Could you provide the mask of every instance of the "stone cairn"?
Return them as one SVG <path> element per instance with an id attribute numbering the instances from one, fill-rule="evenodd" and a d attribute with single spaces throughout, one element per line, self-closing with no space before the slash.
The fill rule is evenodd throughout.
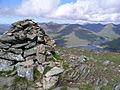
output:
<path id="1" fill-rule="evenodd" d="M 58 82 L 59 78 L 59 74 L 63 72 L 64 70 L 59 60 L 57 60 L 54 56 L 56 53 L 54 48 L 55 44 L 54 40 L 52 40 L 38 24 L 29 19 L 27 19 L 25 20 L 16 22 L 12 24 L 12 26 L 9 31 L 6 32 L 1 36 L 0 41 L 0 72 L 1 72 L 13 71 L 15 71 L 9 74 L 15 74 L 19 76 L 20 77 L 24 77 L 28 79 L 29 80 L 34 80 L 34 74 L 35 70 L 39 71 L 39 72 L 42 76 L 38 83 L 37 81 L 36 84 L 40 87 L 38 88 L 43 88 L 40 90 L 44 90 L 49 89 L 54 86 Z M 10 75 L 5 75 L 8 76 Z"/>

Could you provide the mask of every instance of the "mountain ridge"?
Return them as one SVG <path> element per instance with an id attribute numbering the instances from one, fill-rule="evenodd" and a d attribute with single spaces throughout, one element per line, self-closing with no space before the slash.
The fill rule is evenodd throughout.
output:
<path id="1" fill-rule="evenodd" d="M 48 23 L 39 23 L 40 26 L 45 29 L 48 34 L 53 38 L 54 38 L 55 41 L 56 39 L 56 44 L 62 46 L 75 46 L 88 45 L 95 44 L 100 45 L 107 42 L 114 40 L 120 37 L 120 24 L 115 24 L 111 23 L 107 24 L 99 24 L 101 23 L 95 24 L 91 24 L 89 23 L 81 25 L 79 24 L 61 24 L 50 22 Z M 0 32 L 1 34 L 5 32 L 10 26 L 11 25 L 8 25 L 0 24 Z"/>

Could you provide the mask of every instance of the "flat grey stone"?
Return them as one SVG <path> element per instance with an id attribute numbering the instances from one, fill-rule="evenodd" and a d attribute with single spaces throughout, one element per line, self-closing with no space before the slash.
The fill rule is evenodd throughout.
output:
<path id="1" fill-rule="evenodd" d="M 113 90 L 120 90 L 120 84 L 119 84 L 115 86 Z"/>
<path id="2" fill-rule="evenodd" d="M 45 62 L 46 59 L 46 55 L 42 54 L 37 54 L 36 58 L 39 63 L 41 63 Z"/>
<path id="3" fill-rule="evenodd" d="M 12 85 L 15 78 L 16 77 L 0 77 L 0 87 L 9 86 L 11 86 Z"/>
<path id="4" fill-rule="evenodd" d="M 63 72 L 65 70 L 62 68 L 54 67 L 44 75 L 47 77 L 59 74 Z"/>
<path id="5" fill-rule="evenodd" d="M 14 68 L 14 66 L 10 66 L 13 64 L 13 61 L 3 60 L 5 59 L 0 59 L 0 71 L 12 71 Z"/>
<path id="6" fill-rule="evenodd" d="M 37 68 L 38 72 L 39 71 L 42 75 L 44 71 L 44 67 L 42 65 L 38 65 Z"/>
<path id="7" fill-rule="evenodd" d="M 24 59 L 21 54 L 17 55 L 19 54 L 14 54 L 9 52 L 5 53 L 4 52 L 0 54 L 0 58 L 3 58 L 7 60 L 16 61 L 24 61 Z"/>
<path id="8" fill-rule="evenodd" d="M 34 47 L 36 44 L 36 42 L 33 42 L 29 43 L 26 47 L 25 45 L 25 49 L 28 49 Z"/>
<path id="9" fill-rule="evenodd" d="M 46 50 L 45 45 L 43 44 L 41 44 L 37 46 L 37 54 L 45 54 Z"/>
<path id="10" fill-rule="evenodd" d="M 4 44 L 0 42 L 0 48 L 2 49 L 6 49 L 10 48 L 11 44 L 8 43 Z"/>
<path id="11" fill-rule="evenodd" d="M 31 40 L 35 39 L 37 37 L 36 34 L 32 34 L 32 35 L 27 34 L 27 38 Z"/>
<path id="12" fill-rule="evenodd" d="M 18 39 L 17 41 L 16 38 L 14 36 L 10 36 L 5 35 L 1 36 L 0 41 L 4 43 L 17 43 Z"/>
<path id="13" fill-rule="evenodd" d="M 9 48 L 8 51 L 16 54 L 22 54 L 23 52 L 23 50 L 21 49 Z"/>
<path id="14" fill-rule="evenodd" d="M 74 88 L 66 86 L 66 90 L 80 90 L 80 89 L 76 87 L 77 88 L 72 87 Z M 61 89 L 65 87 L 63 87 L 58 87 L 52 90 L 63 90 Z"/>
<path id="15" fill-rule="evenodd" d="M 30 24 L 29 21 L 25 21 L 27 22 L 21 23 L 21 26 L 25 26 Z"/>
<path id="16" fill-rule="evenodd" d="M 34 63 L 34 61 L 32 60 L 28 60 L 24 62 L 20 62 L 16 64 L 16 67 L 22 66 L 25 67 L 31 67 Z"/>
<path id="17" fill-rule="evenodd" d="M 26 61 L 31 60 L 35 60 L 36 58 L 36 56 L 34 55 L 30 56 L 29 56 L 25 58 Z"/>
<path id="18" fill-rule="evenodd" d="M 43 85 L 43 89 L 46 90 L 50 89 L 52 87 L 57 87 L 55 86 L 58 81 L 58 76 L 54 76 L 52 77 L 43 77 L 43 83 L 42 81 Z"/>
<path id="19" fill-rule="evenodd" d="M 29 80 L 33 80 L 33 67 L 25 68 L 22 66 L 18 66 L 17 69 L 17 74 L 18 76 L 27 78 Z"/>
<path id="20" fill-rule="evenodd" d="M 56 50 L 51 46 L 45 45 L 46 52 L 47 51 L 51 52 L 54 51 Z"/>
<path id="21" fill-rule="evenodd" d="M 24 43 L 12 45 L 12 48 L 20 48 L 25 46 L 29 44 L 27 41 L 26 43 Z"/>
<path id="22" fill-rule="evenodd" d="M 34 54 L 36 54 L 37 50 L 37 47 L 35 47 L 24 51 L 24 57 L 30 56 Z"/>

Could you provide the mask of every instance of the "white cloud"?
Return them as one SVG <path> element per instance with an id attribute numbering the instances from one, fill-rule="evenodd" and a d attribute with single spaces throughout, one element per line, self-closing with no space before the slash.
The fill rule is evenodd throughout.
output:
<path id="1" fill-rule="evenodd" d="M 120 10 L 119 8 L 120 4 L 120 0 L 76 0 L 76 2 L 72 2 L 60 5 L 60 0 L 22 0 L 21 4 L 14 8 L 13 10 L 13 7 L 11 11 L 9 8 L 7 11 L 4 11 L 1 13 L 0 14 L 7 14 L 11 12 L 12 11 L 12 13 L 10 14 L 21 16 L 38 17 L 42 17 L 46 18 L 53 19 L 73 20 L 80 20 L 88 22 L 88 21 L 93 22 L 120 22 Z"/>
<path id="2" fill-rule="evenodd" d="M 58 5 L 60 1 L 58 0 L 23 0 L 20 6 L 16 8 L 15 12 L 17 13 L 15 14 L 26 16 L 44 16 L 50 13 L 56 8 L 57 8 Z"/>
<path id="3" fill-rule="evenodd" d="M 76 20 L 80 20 L 93 21 L 93 22 L 95 21 L 102 22 L 100 21 L 105 22 L 120 22 L 118 18 L 120 18 L 120 10 L 119 8 L 120 4 L 120 0 L 78 0 L 74 3 L 69 3 L 59 6 L 57 10 L 55 11 L 54 12 L 51 16 L 51 17 L 58 18 L 66 18 Z"/>

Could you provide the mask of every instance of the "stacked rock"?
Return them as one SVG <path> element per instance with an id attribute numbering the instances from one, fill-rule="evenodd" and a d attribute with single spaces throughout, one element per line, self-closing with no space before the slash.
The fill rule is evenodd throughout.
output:
<path id="1" fill-rule="evenodd" d="M 43 76 L 41 80 L 41 87 L 44 89 L 48 89 L 57 83 L 59 77 L 57 75 L 63 72 L 64 70 L 61 65 L 59 61 L 51 60 L 47 60 L 55 54 L 54 43 L 55 43 L 45 32 L 38 24 L 29 19 L 27 19 L 25 20 L 16 22 L 12 24 L 12 26 L 9 31 L 8 31 L 1 36 L 0 41 L 0 71 L 12 71 L 16 70 L 18 76 L 27 78 L 29 80 L 34 80 L 34 68 L 36 68 L 42 75 Z M 48 69 L 49 66 L 49 71 L 46 71 L 46 67 Z M 37 84 L 39 83 L 40 85 L 40 82 L 37 82 Z M 54 58 L 55 57 L 51 58 L 54 59 Z M 49 81 L 50 80 L 52 81 Z"/>

